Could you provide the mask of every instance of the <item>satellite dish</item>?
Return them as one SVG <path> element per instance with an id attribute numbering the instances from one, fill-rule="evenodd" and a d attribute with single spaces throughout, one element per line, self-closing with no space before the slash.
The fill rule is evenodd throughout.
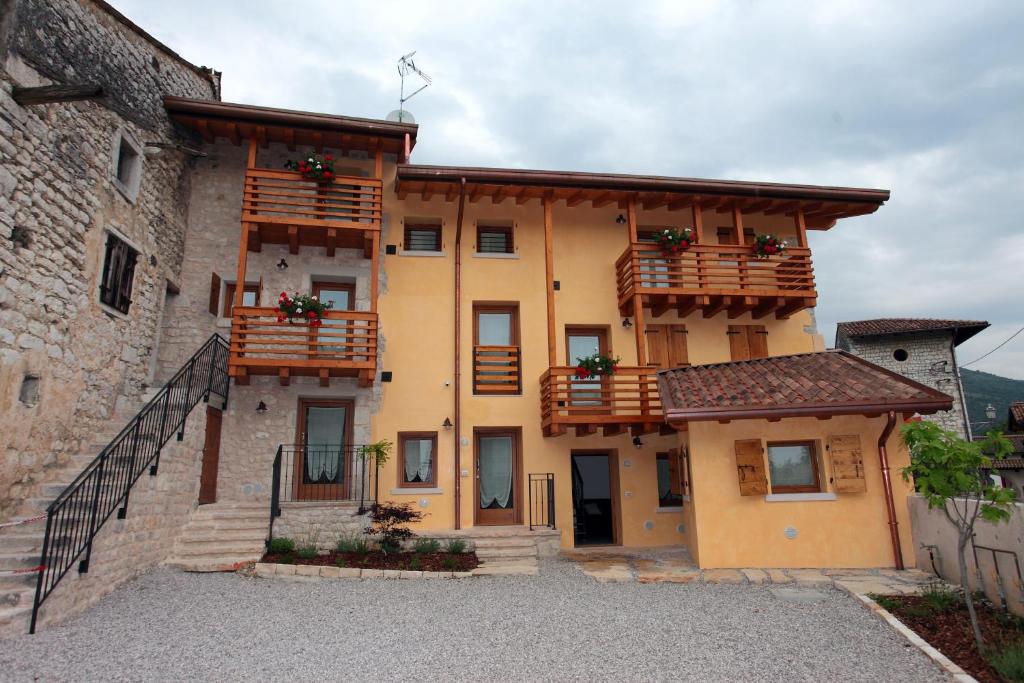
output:
<path id="1" fill-rule="evenodd" d="M 416 123 L 415 119 L 411 113 L 406 110 L 400 109 L 391 111 L 386 117 L 387 121 L 406 123 Z"/>

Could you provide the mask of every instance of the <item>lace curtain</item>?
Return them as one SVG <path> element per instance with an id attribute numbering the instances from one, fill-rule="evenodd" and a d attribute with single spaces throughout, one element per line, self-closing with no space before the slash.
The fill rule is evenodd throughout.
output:
<path id="1" fill-rule="evenodd" d="M 506 436 L 480 437 L 480 504 L 482 509 L 511 507 L 513 457 L 512 439 Z"/>
<path id="2" fill-rule="evenodd" d="M 410 439 L 405 442 L 404 463 L 405 481 L 409 483 L 424 482 L 430 481 L 432 465 L 432 451 L 433 443 L 431 439 Z"/>

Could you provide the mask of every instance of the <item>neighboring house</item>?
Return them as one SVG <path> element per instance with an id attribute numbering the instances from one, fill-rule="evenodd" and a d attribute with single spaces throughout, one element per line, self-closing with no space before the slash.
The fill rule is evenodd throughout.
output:
<path id="1" fill-rule="evenodd" d="M 1002 485 L 1014 489 L 1018 500 L 1024 500 L 1024 401 L 1018 401 L 1010 404 L 1008 411 L 1006 432 L 1004 434 L 1013 446 L 1014 451 L 1012 455 L 1004 459 L 993 461 L 993 469 L 991 474 L 997 477 Z"/>
<path id="2" fill-rule="evenodd" d="M 897 473 L 909 460 L 894 428 L 902 419 L 952 408 L 951 396 L 838 351 L 825 351 L 811 313 L 818 299 L 806 233 L 875 211 L 890 197 L 886 190 L 628 175 L 411 164 L 417 125 L 219 102 L 205 73 L 179 60 L 103 3 L 64 1 L 45 16 L 50 31 L 81 25 L 81 14 L 121 29 L 125 46 L 142 40 L 164 74 L 181 72 L 194 89 L 147 86 L 136 99 L 154 118 L 134 136 L 164 151 L 131 174 L 148 199 L 135 205 L 107 172 L 104 143 L 83 149 L 82 163 L 97 165 L 80 208 L 66 201 L 44 209 L 77 238 L 68 248 L 54 236 L 0 255 L 19 265 L 0 273 L 0 283 L 18 296 L 0 312 L 8 322 L 41 310 L 29 289 L 60 298 L 63 284 L 35 278 L 23 264 L 48 258 L 81 266 L 64 272 L 74 289 L 62 313 L 73 322 L 62 336 L 26 321 L 25 337 L 1 338 L 4 419 L 27 433 L 5 451 L 22 468 L 3 509 L 24 515 L 45 508 L 67 484 L 39 462 L 89 469 L 51 508 L 52 535 L 42 589 L 56 620 L 158 560 L 214 570 L 258 557 L 271 519 L 277 534 L 319 531 L 325 540 L 363 525 L 360 514 L 372 499 L 409 504 L 427 514 L 417 531 L 442 535 L 501 526 L 508 534 L 539 532 L 563 548 L 591 545 L 686 545 L 700 567 L 899 567 L 915 563 L 905 500 L 911 489 Z M 17 105 L 10 93 L 23 77 L 4 72 L 3 119 L 46 136 L 52 149 L 84 126 L 101 141 L 113 140 L 121 116 L 100 102 Z M 333 304 L 320 326 L 283 319 L 277 305 L 282 294 L 310 294 Z M 334 156 L 335 178 L 317 183 L 283 167 L 313 150 Z M 694 229 L 697 245 L 666 255 L 650 236 L 666 227 Z M 619 361 L 614 375 L 580 378 L 575 366 L 596 351 Z M 110 203 L 138 231 L 113 244 L 101 216 Z M 791 243 L 784 255 L 757 259 L 753 242 L 758 233 L 775 233 Z M 15 184 L 16 224 L 40 213 L 25 178 Z M 20 534 L 20 567 L 38 563 L 38 538 Z M 359 447 L 384 440 L 395 446 L 378 469 Z M 150 379 L 156 388 L 170 382 L 132 422 L 135 402 Z M 28 36 L 43 6 L 26 0 L 19 35 Z M 59 175 L 36 178 L 36 196 L 73 181 Z M 46 374 L 45 354 L 54 369 L 73 358 L 78 372 Z M 21 132 L 11 145 L 19 158 L 32 147 Z M 58 611 L 62 589 L 78 596 Z M 121 43 L 95 40 L 115 53 Z"/>
<path id="3" fill-rule="evenodd" d="M 910 318 L 883 318 L 838 323 L 835 346 L 887 369 L 948 394 L 954 398 L 952 409 L 925 417 L 968 440 L 972 436 L 956 356 L 956 347 L 989 326 L 987 321 L 927 319 Z"/>

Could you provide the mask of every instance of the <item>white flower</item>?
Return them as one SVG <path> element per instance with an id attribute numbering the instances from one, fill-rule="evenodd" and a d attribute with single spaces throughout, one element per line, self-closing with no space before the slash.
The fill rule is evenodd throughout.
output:
<path id="1" fill-rule="evenodd" d="M 311 298 L 313 301 L 317 301 L 318 300 L 316 296 L 312 296 Z"/>
<path id="2" fill-rule="evenodd" d="M 301 313 L 303 312 L 301 307 L 299 307 L 296 309 L 296 313 Z"/>

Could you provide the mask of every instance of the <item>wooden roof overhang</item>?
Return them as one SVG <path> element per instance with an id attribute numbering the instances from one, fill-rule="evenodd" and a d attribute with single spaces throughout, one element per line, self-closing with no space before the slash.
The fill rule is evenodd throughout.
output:
<path id="1" fill-rule="evenodd" d="M 415 145 L 418 127 L 414 124 L 350 117 L 239 104 L 166 96 L 163 103 L 171 119 L 200 133 L 206 143 L 211 143 L 218 139 L 226 139 L 239 146 L 243 140 L 255 138 L 264 146 L 271 142 L 283 143 L 293 150 L 296 146 L 317 148 L 348 149 L 373 151 L 380 145 L 382 152 L 404 154 L 407 135 L 410 149 Z"/>
<path id="2" fill-rule="evenodd" d="M 762 212 L 766 214 L 791 214 L 799 208 L 803 210 L 808 228 L 825 230 L 833 226 L 837 219 L 873 213 L 890 197 L 887 190 L 654 176 L 489 168 L 478 168 L 403 164 L 398 167 L 396 189 L 400 200 L 412 195 L 428 199 L 440 195 L 450 202 L 457 198 L 462 178 L 466 180 L 467 198 L 472 204 L 486 198 L 496 205 L 512 198 L 516 204 L 547 197 L 572 207 L 589 202 L 595 209 L 616 204 L 623 210 L 631 198 L 644 210 L 664 208 L 670 211 L 687 209 L 696 204 L 705 209 L 714 208 L 724 213 L 736 207 L 745 212 Z"/>

